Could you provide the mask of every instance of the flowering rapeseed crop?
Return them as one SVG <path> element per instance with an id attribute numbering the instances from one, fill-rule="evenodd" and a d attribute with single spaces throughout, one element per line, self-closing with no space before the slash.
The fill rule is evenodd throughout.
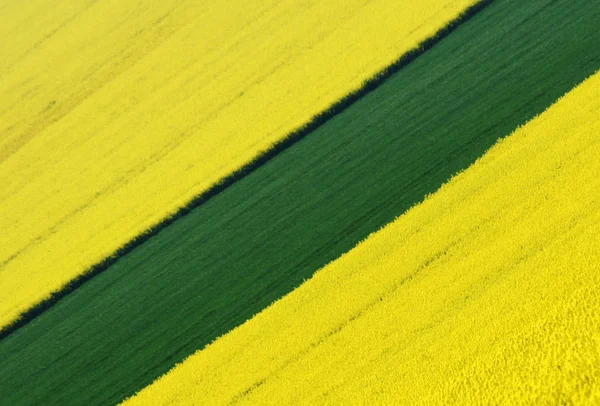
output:
<path id="1" fill-rule="evenodd" d="M 13 2 L 2 6 L 3 20 L 0 35 L 11 38 L 0 51 L 0 263 L 0 327 L 14 320 L 17 316 L 174 211 L 342 97 L 385 66 L 445 25 L 476 0 L 401 0 L 338 0 L 333 2 L 261 1 L 217 1 L 207 2 L 154 0 L 141 3 L 107 1 L 83 2 L 38 0 L 34 2 Z"/>
<path id="2" fill-rule="evenodd" d="M 241 326 L 194 355 L 126 403 L 218 404 L 227 402 L 289 404 L 396 403 L 399 399 L 408 404 L 465 403 L 600 403 L 600 297 L 596 288 L 600 285 L 600 144 L 600 72 L 565 96 L 544 113 L 496 145 L 484 157 L 429 198 L 316 274 L 312 279 Z"/>

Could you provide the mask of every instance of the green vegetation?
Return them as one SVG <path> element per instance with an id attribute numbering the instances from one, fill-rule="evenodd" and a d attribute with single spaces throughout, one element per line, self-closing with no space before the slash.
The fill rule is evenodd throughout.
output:
<path id="1" fill-rule="evenodd" d="M 436 189 L 454 173 L 467 167 L 498 139 L 537 114 L 600 67 L 599 5 L 583 1 L 523 2 L 516 0 L 498 0 L 375 90 L 264 165 L 150 239 L 28 324 L 0 342 L 0 397 L 4 403 L 85 404 L 115 403 L 143 387 L 187 356 L 244 321 L 301 283 L 304 279 Z"/>

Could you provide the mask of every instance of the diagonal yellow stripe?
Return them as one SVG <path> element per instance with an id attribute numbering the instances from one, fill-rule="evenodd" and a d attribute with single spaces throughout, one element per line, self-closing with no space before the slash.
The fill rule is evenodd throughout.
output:
<path id="1" fill-rule="evenodd" d="M 600 399 L 600 298 L 596 292 L 600 281 L 600 159 L 600 72 L 553 105 L 547 111 L 492 148 L 483 158 L 426 200 L 328 266 L 294 292 L 190 358 L 126 403 L 131 404 L 215 404 L 230 403 L 275 404 L 478 403 L 597 403 Z"/>
<path id="2" fill-rule="evenodd" d="M 23 312 L 218 181 L 357 87 L 368 78 L 453 19 L 474 0 L 421 1 L 361 0 L 327 2 L 295 1 L 250 1 L 186 2 L 157 0 L 139 3 L 105 0 L 77 3 L 66 1 L 49 3 L 38 0 L 29 7 L 21 1 L 3 7 L 18 23 L 5 26 L 13 42 L 0 50 L 0 92 L 0 185 L 0 326 L 8 324 Z"/>

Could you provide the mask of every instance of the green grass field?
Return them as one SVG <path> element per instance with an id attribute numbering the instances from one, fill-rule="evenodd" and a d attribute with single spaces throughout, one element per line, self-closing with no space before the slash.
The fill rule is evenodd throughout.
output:
<path id="1" fill-rule="evenodd" d="M 581 0 L 535 1 L 497 0 L 443 41 L 372 92 L 283 153 L 146 242 L 26 326 L 0 342 L 0 370 L 11 372 L 0 374 L 0 398 L 4 404 L 85 404 L 114 403 L 142 388 L 184 358 L 251 317 L 311 276 L 315 271 L 437 189 L 449 177 L 474 162 L 494 142 L 540 112 L 600 67 L 599 30 L 600 6 Z"/>

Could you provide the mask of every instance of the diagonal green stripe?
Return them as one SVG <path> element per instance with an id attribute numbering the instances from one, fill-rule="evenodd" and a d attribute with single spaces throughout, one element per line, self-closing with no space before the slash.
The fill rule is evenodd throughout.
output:
<path id="1" fill-rule="evenodd" d="M 161 232 L 23 328 L 0 343 L 0 378 L 0 395 L 5 403 L 83 404 L 116 402 L 144 386 L 183 358 L 239 324 L 298 285 L 305 278 L 436 189 L 454 173 L 468 166 L 499 138 L 542 111 L 556 99 L 600 67 L 600 32 L 595 28 L 600 18 L 600 6 L 583 0 L 532 1 L 498 0 L 387 82 L 256 171 Z"/>

